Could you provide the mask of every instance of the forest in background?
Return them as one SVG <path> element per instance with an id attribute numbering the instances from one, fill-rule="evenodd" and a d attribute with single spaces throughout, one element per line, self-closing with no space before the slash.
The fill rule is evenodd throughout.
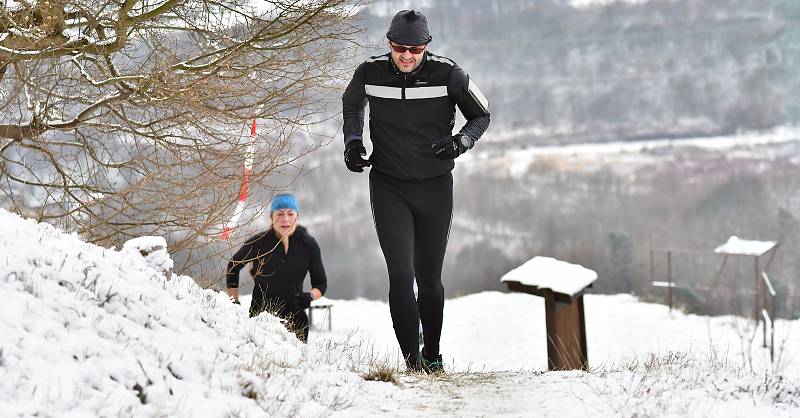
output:
<path id="1" fill-rule="evenodd" d="M 800 243 L 800 141 L 719 151 L 693 147 L 660 149 L 632 155 L 623 153 L 609 156 L 541 156 L 522 160 L 522 172 L 510 171 L 514 155 L 458 163 L 455 172 L 455 210 L 443 276 L 449 298 L 485 290 L 504 290 L 498 279 L 505 273 L 536 255 L 554 257 L 596 270 L 600 278 L 590 291 L 602 293 L 632 293 L 651 300 L 666 301 L 666 290 L 651 287 L 651 279 L 666 281 L 667 270 L 664 253 L 655 254 L 654 277 L 650 273 L 650 249 L 694 249 L 698 254 L 673 256 L 673 278 L 681 288 L 675 293 L 679 304 L 691 311 L 718 314 L 736 311 L 747 314 L 752 308 L 752 296 L 745 294 L 735 297 L 730 292 L 735 282 L 743 293 L 753 289 L 753 260 L 730 259 L 721 277 L 716 280 L 722 257 L 712 252 L 732 235 L 745 239 L 778 241 L 780 246 L 769 272 L 779 294 L 778 307 L 784 316 L 800 311 L 798 280 L 800 261 L 795 256 Z M 304 210 L 310 219 L 303 219 L 322 246 L 331 283 L 329 294 L 333 297 L 385 298 L 388 287 L 385 268 L 371 218 L 366 175 L 345 174 L 337 153 L 322 161 L 302 182 L 297 194 L 306 202 Z M 710 293 L 694 289 L 714 288 Z"/>
<path id="2" fill-rule="evenodd" d="M 533 158 L 524 172 L 511 175 L 503 158 L 531 146 L 721 135 L 763 130 L 792 123 L 791 71 L 796 61 L 785 41 L 790 19 L 778 1 L 766 8 L 763 1 L 739 0 L 691 1 L 656 1 L 576 9 L 555 1 L 436 1 L 423 10 L 430 19 L 434 41 L 430 50 L 454 59 L 468 71 L 491 101 L 492 126 L 476 148 L 490 161 L 456 163 L 456 209 L 444 272 L 447 295 L 454 296 L 503 287 L 498 282 L 503 273 L 536 255 L 551 256 L 592 267 L 601 277 L 592 291 L 604 293 L 628 292 L 665 302 L 666 291 L 651 287 L 650 248 L 685 248 L 707 253 L 673 258 L 674 279 L 690 289 L 676 291 L 680 306 L 703 313 L 750 312 L 753 297 L 730 294 L 734 281 L 743 289 L 752 288 L 752 263 L 729 260 L 721 278 L 715 281 L 722 259 L 712 251 L 731 236 L 780 241 L 780 248 L 770 270 L 779 292 L 779 310 L 784 316 L 800 313 L 798 246 L 800 210 L 798 144 L 787 144 L 719 151 L 692 148 L 664 148 L 631 158 L 625 155 L 584 160 L 555 157 Z M 326 263 L 336 283 L 329 289 L 333 297 L 385 298 L 387 288 L 385 267 L 369 212 L 366 177 L 346 172 L 341 162 L 340 136 L 310 164 L 314 169 L 298 183 L 298 194 L 309 197 L 310 228 L 326 247 Z M 406 2 L 386 2 L 377 14 L 364 13 L 363 19 L 376 54 L 383 53 L 383 36 L 389 17 L 383 12 L 406 7 Z M 655 254 L 654 279 L 666 280 L 666 265 L 663 255 Z M 713 287 L 715 292 L 692 290 Z"/>
<path id="3" fill-rule="evenodd" d="M 773 266 L 782 314 L 797 316 L 800 266 L 792 255 L 798 253 L 799 212 L 797 143 L 718 151 L 690 148 L 664 148 L 634 157 L 583 159 L 533 157 L 522 171 L 510 172 L 505 160 L 532 146 L 729 135 L 797 125 L 800 6 L 788 0 L 655 0 L 634 4 L 619 2 L 596 7 L 575 8 L 562 1 L 446 0 L 422 3 L 433 33 L 432 52 L 450 57 L 463 66 L 491 101 L 492 125 L 473 152 L 478 161 L 456 163 L 456 210 L 444 272 L 448 297 L 501 287 L 498 278 L 511 268 L 536 255 L 552 256 L 591 267 L 601 276 L 592 292 L 627 292 L 658 299 L 663 293 L 650 287 L 649 249 L 670 246 L 711 250 L 731 236 L 780 241 L 781 248 Z M 269 108 L 279 117 L 292 114 L 296 125 L 288 130 L 276 119 L 260 125 L 261 135 L 248 207 L 242 219 L 258 219 L 275 190 L 290 189 L 300 196 L 303 221 L 320 242 L 331 283 L 329 297 L 385 299 L 388 286 L 383 258 L 372 226 L 366 177 L 348 172 L 343 165 L 337 90 L 326 84 L 323 92 L 300 90 L 295 104 L 301 110 L 303 101 L 332 103 L 326 113 L 304 109 L 314 121 L 332 119 L 313 126 L 282 107 Z M 211 191 L 181 183 L 177 199 L 162 198 L 176 191 L 154 186 L 147 190 L 150 201 L 124 199 L 125 208 L 150 209 L 156 204 L 165 206 L 158 219 L 142 220 L 143 212 L 135 209 L 136 222 L 125 223 L 126 233 L 153 234 L 148 222 L 175 221 L 164 229 L 170 243 L 197 240 L 173 250 L 177 272 L 195 277 L 201 284 L 221 289 L 226 259 L 247 236 L 265 225 L 258 222 L 236 231 L 231 241 L 219 241 L 216 231 L 232 215 L 239 191 L 241 161 L 248 155 L 245 129 L 227 120 L 219 124 L 198 124 L 239 149 L 171 167 Z M 313 61 L 321 74 L 347 72 L 369 55 L 386 53 L 384 34 L 392 13 L 409 5 L 409 1 L 379 1 L 362 8 L 357 24 L 366 29 L 352 49 L 335 49 L 354 28 L 346 26 L 341 34 L 314 44 L 324 61 L 291 56 L 297 66 Z M 676 260 L 676 280 L 707 287 L 720 261 L 714 255 Z M 730 312 L 730 297 L 688 292 L 681 303 L 689 309 L 710 313 Z M 35 183 L 10 186 L 7 178 L 0 178 L 0 187 L 10 196 L 35 204 L 41 191 Z M 121 154 L 104 130 L 97 129 L 97 142 L 108 155 Z M 226 170 L 214 170 L 220 182 L 192 174 L 224 160 Z M 750 267 L 731 265 L 725 280 L 747 280 Z M 182 124 L 184 136 L 202 144 L 205 139 L 191 123 Z M 273 160 L 269 153 L 290 148 L 302 160 Z M 210 199 L 216 204 L 212 219 L 193 209 Z M 120 247 L 125 237 L 111 233 L 102 244 Z M 51 138 L 57 143 L 74 140 L 66 130 Z M 176 181 L 169 171 L 153 170 L 170 185 Z M 257 85 L 266 92 L 274 89 L 268 76 Z M 279 73 L 292 67 L 264 59 Z M 209 89 L 197 89 L 205 101 L 216 99 Z M 97 176 L 114 180 L 113 171 L 98 170 Z M 34 213 L 40 208 L 16 206 L 16 212 Z M 200 120 L 204 113 L 183 112 L 186 118 Z M 22 103 L 20 92 L 8 90 L 9 96 Z M 2 145 L 14 161 L 12 142 Z M 169 154 L 159 153 L 160 161 L 169 167 Z M 180 230 L 173 225 L 191 225 L 196 231 Z M 53 156 L 71 161 L 73 153 Z M 144 44 L 132 46 L 133 58 Z M 162 111 L 154 114 L 174 124 Z M 169 212 L 180 204 L 180 216 Z M 73 68 L 75 81 L 84 75 Z M 171 53 L 180 50 L 155 45 Z M 266 96 L 250 91 L 259 100 Z"/>
<path id="4" fill-rule="evenodd" d="M 597 7 L 575 8 L 563 1 L 448 0 L 432 2 L 422 9 L 429 18 L 433 39 L 431 51 L 450 57 L 465 68 L 492 102 L 493 131 L 509 130 L 501 139 L 518 143 L 555 144 L 728 134 L 743 130 L 763 129 L 787 123 L 787 103 L 797 100 L 786 89 L 788 80 L 795 76 L 796 57 L 782 40 L 800 21 L 784 1 L 742 0 L 719 0 L 649 1 L 638 3 L 617 2 Z M 368 39 L 384 49 L 383 38 L 389 16 L 370 14 L 367 7 L 364 16 Z M 410 5 L 408 1 L 384 1 L 378 11 L 399 10 Z"/>

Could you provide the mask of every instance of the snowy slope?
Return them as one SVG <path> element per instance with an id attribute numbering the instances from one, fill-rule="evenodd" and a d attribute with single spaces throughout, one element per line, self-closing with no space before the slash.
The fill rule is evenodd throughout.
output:
<path id="1" fill-rule="evenodd" d="M 633 361 L 680 352 L 700 357 L 724 357 L 727 362 L 745 365 L 756 373 L 775 371 L 791 379 L 800 380 L 800 320 L 791 321 L 780 319 L 776 321 L 776 364 L 769 361 L 769 350 L 761 347 L 761 328 L 755 328 L 751 321 L 731 316 L 712 317 L 685 314 L 677 310 L 670 312 L 667 306 L 639 301 L 630 294 L 613 295 L 585 295 L 588 346 L 590 366 L 594 368 L 610 368 Z M 547 370 L 547 361 L 544 299 L 539 297 L 518 293 L 484 292 L 445 301 L 442 353 L 449 371 L 458 373 L 533 370 Z M 375 353 L 400 361 L 388 306 L 385 302 L 360 300 L 334 300 L 332 310 L 332 331 L 328 332 L 328 319 L 325 311 L 316 311 L 310 339 L 310 345 L 327 344 L 331 341 L 356 341 L 368 343 Z M 249 305 L 249 294 L 242 297 L 244 305 Z"/>
<path id="2" fill-rule="evenodd" d="M 247 319 L 245 306 L 232 305 L 224 295 L 198 288 L 189 277 L 166 278 L 159 269 L 169 265 L 162 256 L 141 257 L 133 246 L 118 252 L 86 244 L 49 226 L 28 221 L 0 210 L 0 377 L 0 417 L 33 416 L 195 416 L 199 417 L 322 416 L 614 416 L 800 416 L 800 368 L 798 364 L 798 321 L 778 321 L 780 362 L 773 369 L 746 320 L 685 315 L 626 295 L 586 297 L 590 372 L 546 372 L 543 301 L 530 295 L 487 292 L 447 301 L 442 346 L 449 374 L 435 377 L 394 372 L 398 383 L 366 382 L 356 374 L 399 362 L 387 304 L 374 301 L 334 301 L 332 331 L 316 326 L 306 347 L 269 314 Z"/>
<path id="3" fill-rule="evenodd" d="M 357 375 L 326 363 L 288 332 L 276 318 L 265 314 L 254 320 L 247 319 L 245 311 L 215 292 L 198 288 L 190 277 L 174 277 L 168 281 L 165 276 L 148 265 L 136 251 L 116 252 L 87 244 L 48 225 L 23 220 L 0 209 L 0 331 L 0 416 L 228 416 L 231 412 L 251 416 L 326 415 L 333 408 L 348 404 L 361 380 Z"/>
<path id="4" fill-rule="evenodd" d="M 370 387 L 372 395 L 349 409 L 337 412 L 336 416 L 350 417 L 379 415 L 412 417 L 427 406 L 428 416 L 682 416 L 709 417 L 800 416 L 800 321 L 777 320 L 776 349 L 777 363 L 770 363 L 768 350 L 761 347 L 761 332 L 747 320 L 731 317 L 710 317 L 671 312 L 666 306 L 641 302 L 629 295 L 585 295 L 590 373 L 572 372 L 547 372 L 544 305 L 543 298 L 525 294 L 485 292 L 446 301 L 441 349 L 449 375 L 439 379 L 408 377 L 401 380 L 402 392 Z M 373 341 L 375 352 L 386 353 L 399 359 L 387 304 L 374 301 L 335 301 L 332 310 L 333 330 L 329 333 L 321 314 L 317 314 L 316 326 L 310 336 L 310 344 L 327 344 L 331 341 Z"/>
<path id="5" fill-rule="evenodd" d="M 335 413 L 338 417 L 383 416 L 416 417 L 424 410 L 427 416 L 556 416 L 560 417 L 617 416 L 685 416 L 709 417 L 800 416 L 800 321 L 776 320 L 776 363 L 770 363 L 768 350 L 760 347 L 761 333 L 748 320 L 732 317 L 710 317 L 671 312 L 666 306 L 641 302 L 629 295 L 585 295 L 590 372 L 547 372 L 544 305 L 542 298 L 524 294 L 485 292 L 446 301 L 442 348 L 449 375 L 437 378 L 402 376 L 397 387 L 366 385 L 368 394 L 353 406 Z M 392 327 L 388 304 L 376 300 L 332 301 L 332 332 L 327 330 L 329 319 L 324 311 L 317 311 L 309 342 L 311 346 L 348 345 L 363 349 L 368 346 L 371 356 L 399 364 L 400 359 Z"/>

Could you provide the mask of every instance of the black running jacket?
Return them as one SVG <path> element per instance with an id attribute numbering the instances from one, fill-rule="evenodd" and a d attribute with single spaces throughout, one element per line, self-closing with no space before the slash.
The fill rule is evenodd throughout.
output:
<path id="1" fill-rule="evenodd" d="M 455 104 L 468 121 L 458 133 L 471 137 L 473 142 L 478 140 L 488 127 L 490 119 L 487 100 L 466 73 L 450 59 L 426 51 L 421 64 L 412 73 L 402 73 L 396 68 L 389 53 L 372 57 L 357 68 L 343 95 L 344 139 L 346 147 L 354 141 L 362 141 L 365 105 L 370 104 L 369 127 L 373 150 L 369 159 L 373 168 L 383 173 L 399 179 L 428 179 L 449 173 L 454 167 L 454 160 L 439 160 L 432 154 L 431 144 L 451 137 L 455 123 Z"/>
<path id="2" fill-rule="evenodd" d="M 322 262 L 320 248 L 316 241 L 303 226 L 298 226 L 295 231 L 289 238 L 289 249 L 288 254 L 271 228 L 248 239 L 244 244 L 233 256 L 227 266 L 226 273 L 227 288 L 239 288 L 239 271 L 248 263 L 253 262 L 252 274 L 255 281 L 266 280 L 266 296 L 282 298 L 286 300 L 292 300 L 293 296 L 303 291 L 303 283 L 307 274 L 310 273 L 311 287 L 319 289 L 323 295 L 327 288 L 327 278 Z"/>

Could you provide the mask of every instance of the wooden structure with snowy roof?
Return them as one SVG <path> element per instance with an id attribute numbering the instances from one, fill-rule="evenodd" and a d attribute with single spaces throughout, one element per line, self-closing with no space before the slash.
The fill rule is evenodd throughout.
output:
<path id="1" fill-rule="evenodd" d="M 332 322 L 331 309 L 333 305 L 333 301 L 324 296 L 323 296 L 318 299 L 311 301 L 309 308 L 307 309 L 307 313 L 309 320 L 309 327 L 313 327 L 314 321 L 314 310 L 326 310 L 326 315 L 323 319 L 323 323 L 327 317 L 328 327 L 328 331 L 331 331 L 332 327 Z"/>
<path id="2" fill-rule="evenodd" d="M 771 241 L 765 241 L 747 240 L 741 239 L 736 236 L 731 236 L 727 242 L 715 248 L 714 252 L 718 254 L 724 255 L 721 269 L 724 268 L 725 262 L 728 256 L 744 256 L 753 257 L 754 263 L 754 291 L 755 295 L 754 318 L 758 322 L 761 318 L 761 312 L 763 308 L 763 301 L 764 287 L 762 284 L 762 274 L 768 270 L 777 251 L 778 246 L 777 242 Z M 763 270 L 760 266 L 760 258 L 767 254 L 771 254 Z"/>
<path id="3" fill-rule="evenodd" d="M 752 257 L 753 261 L 754 284 L 752 289 L 737 289 L 737 280 L 730 282 L 733 300 L 738 297 L 739 293 L 750 293 L 754 295 L 753 318 L 757 324 L 763 325 L 763 347 L 770 347 L 770 356 L 774 359 L 774 320 L 777 314 L 776 307 L 777 294 L 767 273 L 778 250 L 779 244 L 774 241 L 763 241 L 742 239 L 736 236 L 730 236 L 728 240 L 714 249 L 713 253 L 724 256 L 712 287 L 700 288 L 694 288 L 678 286 L 673 280 L 672 273 L 672 254 L 679 253 L 701 255 L 708 251 L 666 249 L 662 250 L 650 249 L 650 264 L 651 282 L 654 287 L 666 287 L 668 291 L 667 299 L 671 311 L 673 307 L 673 288 L 681 288 L 691 291 L 715 292 L 720 279 L 725 269 L 726 263 L 729 257 Z M 666 253 L 667 281 L 655 281 L 654 255 L 655 251 Z M 761 257 L 769 255 L 766 265 L 761 264 Z M 764 299 L 769 299 L 769 309 L 767 309 L 767 303 Z M 770 333 L 769 344 L 767 336 L 768 328 Z"/>
<path id="4" fill-rule="evenodd" d="M 545 297 L 548 364 L 550 370 L 588 369 L 588 359 L 583 299 L 584 290 L 598 278 L 596 272 L 579 265 L 569 263 L 552 258 L 537 256 L 504 275 L 500 280 L 508 285 L 509 290 Z"/>

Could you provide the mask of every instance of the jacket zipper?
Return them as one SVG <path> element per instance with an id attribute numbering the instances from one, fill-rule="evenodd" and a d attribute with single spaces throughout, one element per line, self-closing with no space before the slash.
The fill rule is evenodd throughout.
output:
<path id="1" fill-rule="evenodd" d="M 408 79 L 406 77 L 402 77 L 401 102 L 401 109 L 402 121 L 404 127 L 407 123 L 406 118 L 406 87 Z M 410 156 L 408 144 L 408 139 L 404 137 L 403 143 L 406 157 L 408 158 Z M 409 177 L 413 179 L 413 169 L 412 164 L 406 164 L 408 168 L 409 172 Z"/>

